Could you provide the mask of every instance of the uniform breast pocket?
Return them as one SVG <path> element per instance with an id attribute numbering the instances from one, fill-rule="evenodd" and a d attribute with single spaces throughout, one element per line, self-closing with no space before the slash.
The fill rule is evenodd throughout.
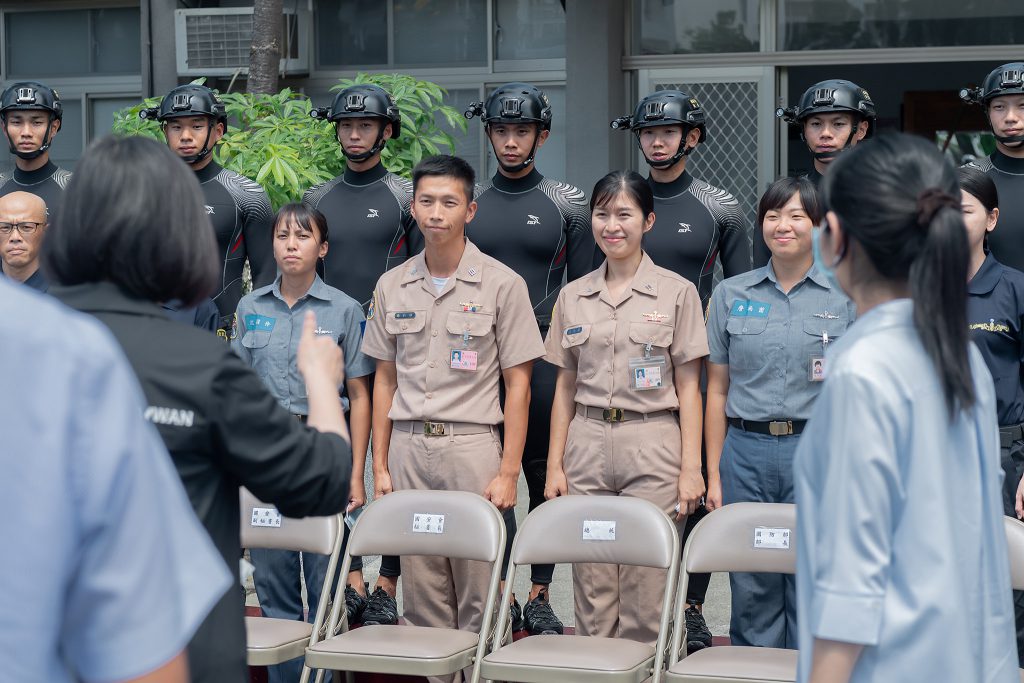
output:
<path id="1" fill-rule="evenodd" d="M 493 335 L 494 315 L 485 313 L 455 312 L 449 312 L 446 321 L 446 328 L 449 335 L 449 343 L 452 348 L 461 349 L 480 350 L 485 346 L 492 343 Z"/>
<path id="2" fill-rule="evenodd" d="M 251 366 L 261 375 L 265 374 L 269 363 L 270 349 L 269 345 L 271 336 L 271 333 L 262 331 L 246 331 L 241 341 L 242 346 L 247 350 L 251 359 Z"/>
<path id="3" fill-rule="evenodd" d="M 665 354 L 672 342 L 674 334 L 674 327 L 670 325 L 644 322 L 645 323 L 630 323 L 629 333 L 631 342 L 641 345 L 640 353 L 646 350 L 649 344 L 652 352 L 658 348 Z"/>
<path id="4" fill-rule="evenodd" d="M 385 316 L 385 329 L 387 333 L 396 336 L 396 361 L 406 365 L 413 366 L 422 364 L 425 360 L 429 342 L 422 334 L 426 320 L 426 310 L 407 311 L 388 311 Z"/>
<path id="5" fill-rule="evenodd" d="M 845 318 L 831 319 L 813 317 L 803 320 L 803 330 L 805 334 L 804 343 L 805 350 L 809 356 L 822 356 L 826 345 L 837 340 L 845 333 L 848 323 Z"/>
<path id="6" fill-rule="evenodd" d="M 765 364 L 765 332 L 768 321 L 768 317 L 730 317 L 727 322 L 726 329 L 729 336 L 729 365 L 739 369 L 756 369 Z"/>
<path id="7" fill-rule="evenodd" d="M 563 348 L 571 350 L 576 357 L 577 363 L 577 375 L 583 378 L 590 378 L 596 373 L 598 364 L 595 354 L 587 342 L 591 336 L 592 328 L 591 324 L 581 324 L 577 325 L 570 325 L 563 330 L 561 344 Z"/>

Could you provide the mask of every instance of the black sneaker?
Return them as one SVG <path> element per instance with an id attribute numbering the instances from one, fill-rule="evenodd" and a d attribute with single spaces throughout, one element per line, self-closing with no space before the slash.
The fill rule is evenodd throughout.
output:
<path id="1" fill-rule="evenodd" d="M 701 612 L 692 603 L 685 611 L 686 638 L 687 640 L 687 653 L 691 654 L 697 651 L 711 646 L 712 642 L 712 635 Z"/>
<path id="2" fill-rule="evenodd" d="M 367 605 L 367 598 L 360 594 L 349 584 L 346 586 L 344 594 L 347 618 L 349 626 L 359 623 L 360 617 L 362 616 Z"/>
<path id="3" fill-rule="evenodd" d="M 398 611 L 396 599 L 388 594 L 382 587 L 377 586 L 369 597 L 362 618 L 362 624 L 367 625 L 395 625 L 398 621 Z"/>
<path id="4" fill-rule="evenodd" d="M 523 611 L 524 620 L 528 631 L 532 635 L 555 634 L 559 635 L 563 634 L 563 625 L 554 612 L 549 603 L 546 590 L 541 590 L 538 595 L 527 603 Z"/>
<path id="5" fill-rule="evenodd" d="M 510 608 L 510 613 L 511 629 L 513 633 L 525 629 L 525 623 L 523 617 L 523 611 L 521 606 L 513 594 L 512 602 Z"/>

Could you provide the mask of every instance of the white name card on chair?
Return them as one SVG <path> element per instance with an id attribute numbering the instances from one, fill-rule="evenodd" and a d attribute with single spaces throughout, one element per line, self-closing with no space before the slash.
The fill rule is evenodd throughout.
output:
<path id="1" fill-rule="evenodd" d="M 789 549 L 791 530 L 787 528 L 778 528 L 756 527 L 754 531 L 754 542 L 753 547 L 756 549 Z"/>
<path id="2" fill-rule="evenodd" d="M 251 526 L 256 527 L 272 527 L 281 528 L 282 517 L 276 508 L 270 507 L 253 507 L 252 514 Z"/>
<path id="3" fill-rule="evenodd" d="M 583 525 L 583 540 L 608 541 L 614 541 L 616 534 L 616 521 L 588 520 L 584 520 Z"/>
<path id="4" fill-rule="evenodd" d="M 433 533 L 440 534 L 444 533 L 445 514 L 437 514 L 414 513 L 412 531 L 416 533 Z"/>

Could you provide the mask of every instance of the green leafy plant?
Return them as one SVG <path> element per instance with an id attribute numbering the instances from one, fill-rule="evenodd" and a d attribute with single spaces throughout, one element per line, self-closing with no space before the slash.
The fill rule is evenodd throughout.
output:
<path id="1" fill-rule="evenodd" d="M 214 152 L 215 159 L 225 167 L 255 180 L 265 188 L 275 209 L 288 202 L 299 201 L 307 188 L 341 174 L 346 165 L 332 125 L 309 117 L 312 102 L 304 95 L 285 89 L 275 94 L 226 93 L 219 95 L 226 105 L 230 126 Z M 413 168 L 425 155 L 454 150 L 454 138 L 437 124 L 441 119 L 452 129 L 465 132 L 467 123 L 458 111 L 443 104 L 445 91 L 435 84 L 399 74 L 360 74 L 354 79 L 343 79 L 330 89 L 335 92 L 356 83 L 375 83 L 391 93 L 401 111 L 402 123 L 401 136 L 388 142 L 381 156 L 387 170 L 409 177 Z M 160 98 L 149 98 L 141 104 L 115 112 L 113 131 L 119 135 L 141 135 L 164 141 L 159 124 L 138 118 L 142 108 L 159 106 Z"/>

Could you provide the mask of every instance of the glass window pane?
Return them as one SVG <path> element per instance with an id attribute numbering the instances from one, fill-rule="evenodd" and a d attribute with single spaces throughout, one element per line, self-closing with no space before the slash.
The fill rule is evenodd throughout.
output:
<path id="1" fill-rule="evenodd" d="M 140 10 L 136 8 L 94 9 L 92 13 L 94 62 L 93 69 L 95 73 L 110 74 L 139 73 L 141 69 L 140 26 Z"/>
<path id="2" fill-rule="evenodd" d="M 114 113 L 124 108 L 139 104 L 139 98 L 102 98 L 102 99 L 89 99 L 90 113 L 90 129 L 89 142 L 110 133 L 113 123 Z"/>
<path id="3" fill-rule="evenodd" d="M 61 75 L 80 75 L 89 73 L 89 11 L 74 11 L 10 12 L 5 15 L 8 76 L 14 78 L 42 78 Z"/>
<path id="4" fill-rule="evenodd" d="M 316 6 L 316 19 L 317 63 L 319 67 L 344 67 L 368 65 L 386 65 L 388 60 L 387 13 L 387 3 L 381 0 L 319 0 Z"/>
<path id="5" fill-rule="evenodd" d="M 479 119 L 469 120 L 466 132 L 450 127 L 442 114 L 436 114 L 435 119 L 437 126 L 454 137 L 456 143 L 454 153 L 443 147 L 439 150 L 443 153 L 453 153 L 469 162 L 476 172 L 479 180 L 483 172 L 481 168 L 481 124 Z M 450 106 L 460 113 L 464 112 L 472 102 L 480 100 L 480 93 L 478 88 L 470 89 L 449 89 L 443 103 Z"/>
<path id="6" fill-rule="evenodd" d="M 480 0 L 394 0 L 394 18 L 395 64 L 412 67 L 453 66 L 482 66 L 487 64 L 487 3 Z"/>
<path id="7" fill-rule="evenodd" d="M 564 85 L 541 85 L 540 87 L 548 97 L 551 103 L 553 116 L 551 133 L 543 146 L 537 153 L 535 164 L 539 172 L 548 177 L 564 181 L 566 172 L 566 90 Z M 487 146 L 488 172 L 490 178 L 497 172 L 497 162 L 489 142 L 485 140 Z M 494 88 L 496 84 L 488 87 L 488 93 Z M 581 188 L 589 194 L 591 188 Z"/>
<path id="8" fill-rule="evenodd" d="M 565 12 L 559 0 L 496 0 L 496 60 L 550 59 L 565 58 Z"/>
<path id="9" fill-rule="evenodd" d="M 760 20 L 759 0 L 706 0 L 702 2 L 679 0 L 635 0 L 633 4 L 633 50 L 635 54 L 661 54 L 750 52 L 759 50 Z"/>
<path id="10" fill-rule="evenodd" d="M 1017 0 L 991 0 L 981 3 L 966 3 L 955 0 L 815 0 L 779 0 L 779 50 L 838 49 L 1017 44 L 1024 41 L 1024 4 Z"/>

